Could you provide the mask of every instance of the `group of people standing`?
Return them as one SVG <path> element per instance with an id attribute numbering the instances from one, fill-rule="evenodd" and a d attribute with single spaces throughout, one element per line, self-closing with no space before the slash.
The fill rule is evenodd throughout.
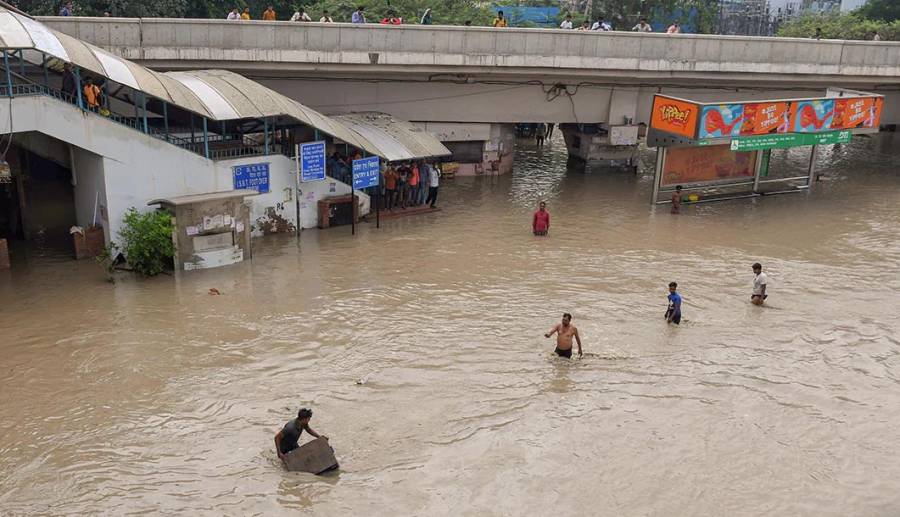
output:
<path id="1" fill-rule="evenodd" d="M 390 163 L 383 171 L 382 183 L 384 190 L 384 209 L 391 210 L 398 208 L 404 210 L 408 207 L 427 205 L 435 209 L 440 182 L 441 172 L 438 162 L 421 161 L 403 163 L 398 166 Z"/>

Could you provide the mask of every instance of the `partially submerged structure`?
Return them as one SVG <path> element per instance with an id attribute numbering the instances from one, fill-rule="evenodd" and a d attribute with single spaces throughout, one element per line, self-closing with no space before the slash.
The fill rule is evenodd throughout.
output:
<path id="1" fill-rule="evenodd" d="M 810 188 L 816 179 L 815 168 L 818 146 L 849 142 L 854 135 L 878 132 L 884 101 L 883 95 L 830 87 L 824 97 L 719 103 L 705 103 L 662 95 L 654 95 L 650 128 L 647 135 L 647 147 L 657 147 L 657 156 L 652 203 L 669 203 L 676 186 L 681 186 L 693 202 L 776 193 L 797 192 Z M 808 166 L 802 175 L 793 176 L 770 170 L 772 150 L 810 147 Z"/>
<path id="2" fill-rule="evenodd" d="M 147 201 L 249 188 L 258 194 L 248 200 L 250 229 L 254 235 L 316 227 L 319 199 L 351 193 L 351 186 L 325 172 L 314 181 L 300 182 L 298 176 L 297 143 L 322 142 L 322 153 L 373 156 L 386 160 L 423 158 L 450 153 L 435 137 L 405 122 L 368 124 L 361 131 L 344 121 L 328 117 L 240 75 L 220 70 L 159 73 L 121 58 L 102 49 L 53 30 L 20 13 L 0 8 L 0 98 L 1 137 L 9 139 L 0 148 L 7 169 L 0 168 L 0 226 L 8 237 L 28 240 L 35 235 L 66 235 L 72 225 L 87 227 L 99 221 L 107 243 L 115 239 L 125 213 L 130 207 L 148 211 Z M 371 205 L 368 196 L 360 193 L 360 212 L 367 213 Z M 98 96 L 84 88 L 90 82 L 100 90 Z M 359 119 L 385 119 L 368 113 Z"/>

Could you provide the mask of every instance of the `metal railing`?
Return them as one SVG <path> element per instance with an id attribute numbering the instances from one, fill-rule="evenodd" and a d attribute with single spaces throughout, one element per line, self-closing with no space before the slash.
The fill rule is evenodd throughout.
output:
<path id="1" fill-rule="evenodd" d="M 219 145 L 226 144 L 226 148 L 210 149 L 207 158 L 217 160 L 258 155 L 266 155 L 266 145 L 244 135 L 237 141 L 226 135 L 213 134 L 202 137 L 181 137 L 146 124 L 144 118 L 124 116 L 114 113 L 102 106 L 95 109 L 79 106 L 77 97 L 37 83 L 10 84 L 0 85 L 0 97 L 12 97 L 47 96 L 77 107 L 86 112 L 90 112 L 121 125 L 167 142 L 194 154 L 206 156 L 206 147 L 211 143 Z M 278 143 L 269 143 L 268 154 L 285 154 L 285 146 Z"/>

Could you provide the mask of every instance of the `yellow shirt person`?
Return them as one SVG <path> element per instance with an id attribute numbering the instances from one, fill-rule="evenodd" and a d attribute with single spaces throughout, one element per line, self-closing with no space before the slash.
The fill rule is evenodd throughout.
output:
<path id="1" fill-rule="evenodd" d="M 245 8 L 242 13 L 241 16 L 241 20 L 251 20 L 250 11 L 249 13 L 249 8 Z"/>
<path id="2" fill-rule="evenodd" d="M 508 25 L 507 20 L 504 16 L 503 11 L 498 11 L 497 16 L 493 21 L 492 26 L 495 27 L 507 27 Z"/>

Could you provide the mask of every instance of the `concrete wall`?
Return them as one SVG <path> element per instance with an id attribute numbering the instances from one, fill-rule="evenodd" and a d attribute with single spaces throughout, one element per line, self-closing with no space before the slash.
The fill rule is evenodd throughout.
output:
<path id="1" fill-rule="evenodd" d="M 104 227 L 105 239 L 107 243 L 111 240 L 106 193 L 105 178 L 103 166 L 103 157 L 80 148 L 71 147 L 71 168 L 73 177 L 77 225 L 86 228 L 92 225 L 94 218 L 94 209 L 99 197 L 99 203 L 96 214 L 96 222 Z"/>
<path id="2" fill-rule="evenodd" d="M 380 71 L 393 66 L 476 70 L 488 68 L 494 71 L 539 68 L 545 73 L 592 75 L 602 71 L 631 71 L 639 74 L 654 75 L 692 72 L 787 75 L 800 75 L 893 78 L 900 76 L 900 43 L 782 38 L 751 38 L 740 36 L 642 34 L 627 32 L 594 32 L 535 29 L 440 26 L 396 26 L 273 22 L 258 21 L 234 23 L 223 20 L 71 18 L 49 17 L 40 20 L 62 32 L 112 50 L 129 59 L 175 63 L 194 67 L 197 63 L 242 62 L 257 68 L 272 63 L 326 67 L 331 64 L 352 65 Z"/>
<path id="3" fill-rule="evenodd" d="M 578 123 L 615 122 L 634 109 L 637 121 L 646 122 L 650 96 L 657 91 L 682 96 L 698 90 L 706 100 L 797 97 L 821 95 L 829 85 L 871 90 L 889 96 L 882 122 L 900 124 L 900 43 L 730 36 L 609 33 L 539 29 L 496 29 L 480 27 L 354 25 L 255 21 L 238 23 L 217 20 L 69 18 L 44 18 L 50 26 L 157 69 L 225 68 L 242 74 L 322 112 L 382 111 L 407 120 L 427 122 L 469 122 L 492 123 L 533 122 Z M 638 105 L 620 108 L 620 98 L 635 96 L 628 91 L 638 91 Z M 551 91 L 555 84 L 566 84 L 565 91 Z"/>

